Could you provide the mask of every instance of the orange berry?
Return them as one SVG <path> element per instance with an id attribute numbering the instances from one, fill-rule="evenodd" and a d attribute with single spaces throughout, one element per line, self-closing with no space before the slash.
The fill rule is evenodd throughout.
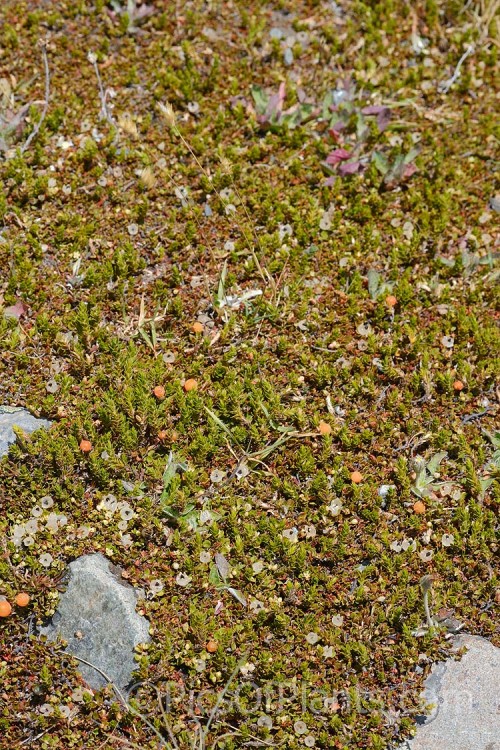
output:
<path id="1" fill-rule="evenodd" d="M 159 431 L 157 436 L 160 441 L 165 441 L 167 437 L 167 432 L 166 430 L 163 430 Z"/>
<path id="2" fill-rule="evenodd" d="M 79 446 L 81 451 L 84 453 L 89 453 L 91 452 L 93 448 L 92 444 L 89 440 L 83 439 L 82 439 Z"/>
<path id="3" fill-rule="evenodd" d="M 15 600 L 14 600 L 16 605 L 20 607 L 24 607 L 28 605 L 30 601 L 30 598 L 28 594 L 24 592 L 21 592 L 16 595 Z"/>
<path id="4" fill-rule="evenodd" d="M 362 474 L 358 471 L 353 471 L 350 476 L 352 482 L 356 484 L 358 484 L 362 482 L 363 478 Z"/>
<path id="5" fill-rule="evenodd" d="M 453 384 L 453 389 L 458 392 L 462 391 L 464 388 L 464 384 L 463 382 L 459 380 L 455 380 Z"/>
<path id="6" fill-rule="evenodd" d="M 385 299 L 387 306 L 391 307 L 395 307 L 397 303 L 397 299 L 394 295 L 390 294 Z"/>
<path id="7" fill-rule="evenodd" d="M 154 387 L 153 392 L 154 396 L 159 400 L 163 400 L 165 396 L 165 388 L 161 385 L 157 385 L 159 386 Z"/>
<path id="8" fill-rule="evenodd" d="M 319 432 L 323 435 L 327 435 L 331 434 L 332 430 L 332 429 L 331 425 L 323 421 L 322 420 L 319 424 Z"/>
<path id="9" fill-rule="evenodd" d="M 7 600 L 0 600 L 0 617 L 6 617 L 10 615 L 12 611 L 12 608 L 10 604 Z"/>
<path id="10" fill-rule="evenodd" d="M 210 640 L 206 645 L 206 650 L 210 653 L 214 653 L 217 651 L 218 647 L 218 642 L 214 640 Z"/>
<path id="11" fill-rule="evenodd" d="M 186 392 L 191 392 L 189 391 L 197 390 L 198 386 L 198 382 L 194 379 L 190 378 L 190 379 L 186 380 L 184 384 L 184 388 Z"/>
<path id="12" fill-rule="evenodd" d="M 197 321 L 193 323 L 192 328 L 193 332 L 197 334 L 201 334 L 203 332 L 204 328 L 203 324 L 201 322 Z"/>
<path id="13" fill-rule="evenodd" d="M 417 514 L 421 514 L 425 513 L 426 508 L 424 503 L 420 500 L 419 500 L 414 503 L 413 508 L 414 512 Z"/>

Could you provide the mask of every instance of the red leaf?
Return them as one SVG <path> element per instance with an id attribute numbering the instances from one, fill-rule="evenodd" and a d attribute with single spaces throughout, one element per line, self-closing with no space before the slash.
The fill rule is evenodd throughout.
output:
<path id="1" fill-rule="evenodd" d="M 335 165 L 340 163 L 340 162 L 348 160 L 352 157 L 352 153 L 342 148 L 331 151 L 326 158 L 326 163 L 331 165 Z"/>
<path id="2" fill-rule="evenodd" d="M 346 162 L 339 165 L 339 174 L 344 175 L 348 175 L 355 174 L 361 170 L 362 166 L 359 161 L 349 161 L 351 162 Z"/>
<path id="3" fill-rule="evenodd" d="M 28 308 L 21 300 L 17 300 L 15 304 L 11 306 L 5 308 L 3 313 L 5 318 L 12 318 L 17 320 L 24 315 Z"/>
<path id="4" fill-rule="evenodd" d="M 415 164 L 414 163 L 410 163 L 405 166 L 403 174 L 403 178 L 407 179 L 408 178 L 412 176 L 417 170 L 417 168 Z"/>

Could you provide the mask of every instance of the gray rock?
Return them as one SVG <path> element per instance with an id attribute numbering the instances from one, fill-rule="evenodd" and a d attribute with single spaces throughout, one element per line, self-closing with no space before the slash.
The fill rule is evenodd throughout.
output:
<path id="1" fill-rule="evenodd" d="M 6 454 L 9 449 L 9 445 L 15 442 L 16 438 L 13 428 L 14 426 L 18 427 L 27 433 L 31 433 L 41 428 L 49 428 L 51 424 L 49 420 L 35 418 L 31 413 L 22 407 L 0 406 L 0 457 Z"/>
<path id="2" fill-rule="evenodd" d="M 449 659 L 435 665 L 426 681 L 422 699 L 424 705 L 433 704 L 427 714 L 420 717 L 414 738 L 402 745 L 399 750 L 500 750 L 500 709 L 499 704 L 500 664 L 500 650 L 484 638 L 468 635 L 461 635 L 454 640 L 454 649 L 458 650 L 465 646 L 468 650 L 460 660 Z"/>
<path id="3" fill-rule="evenodd" d="M 61 595 L 58 608 L 49 625 L 39 631 L 50 640 L 55 640 L 59 636 L 68 642 L 67 652 L 81 658 L 102 670 L 120 690 L 125 691 L 137 666 L 134 660 L 134 649 L 138 644 L 150 641 L 148 621 L 134 611 L 140 594 L 120 577 L 120 570 L 100 553 L 79 557 L 69 565 L 67 587 Z M 80 663 L 79 668 L 84 679 L 92 689 L 98 689 L 108 684 L 103 676 L 90 666 Z"/>

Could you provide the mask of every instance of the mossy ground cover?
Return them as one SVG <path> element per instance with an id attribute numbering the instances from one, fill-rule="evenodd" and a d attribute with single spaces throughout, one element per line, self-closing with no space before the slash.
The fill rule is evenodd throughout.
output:
<path id="1" fill-rule="evenodd" d="M 0 621 L 1 729 L 4 747 L 81 748 L 159 747 L 162 735 L 173 746 L 157 696 L 171 691 L 168 720 L 180 748 L 188 747 L 230 678 L 235 674 L 207 735 L 207 746 L 230 749 L 256 744 L 275 747 L 382 748 L 412 732 L 420 687 L 433 661 L 448 653 L 445 626 L 425 630 L 421 578 L 431 575 L 433 616 L 452 614 L 471 632 L 498 640 L 499 581 L 497 568 L 500 441 L 498 434 L 498 248 L 495 242 L 495 170 L 499 144 L 494 72 L 498 51 L 493 4 L 373 2 L 208 2 L 128 4 L 93 2 L 8 2 L 1 7 L 2 120 L 0 277 L 1 403 L 24 406 L 55 422 L 49 431 L 20 437 L 1 464 L 1 593 L 12 602 L 17 591 L 28 592 L 31 604 Z M 139 687 L 130 701 L 150 725 L 119 704 L 111 691 L 83 695 L 75 661 L 36 636 L 36 628 L 56 610 L 62 572 L 74 557 L 97 550 L 122 567 L 129 582 L 146 590 L 142 610 L 151 622 L 152 643 L 137 654 Z M 50 74 L 50 100 L 41 123 L 45 97 L 44 53 Z"/>

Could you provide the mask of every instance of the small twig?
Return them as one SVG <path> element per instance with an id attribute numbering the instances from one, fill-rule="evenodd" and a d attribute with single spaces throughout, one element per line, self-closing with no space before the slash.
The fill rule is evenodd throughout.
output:
<path id="1" fill-rule="evenodd" d="M 34 737 L 30 737 L 20 742 L 20 746 L 25 745 L 28 743 L 32 743 L 39 739 L 50 731 L 50 726 L 43 731 Z"/>
<path id="2" fill-rule="evenodd" d="M 462 416 L 461 419 L 462 423 L 465 424 L 471 421 L 479 419 L 485 416 L 490 412 L 490 408 L 489 407 L 480 412 L 467 414 Z"/>
<path id="3" fill-rule="evenodd" d="M 91 667 L 99 673 L 113 689 L 125 708 L 131 713 L 141 719 L 145 725 L 153 731 L 160 741 L 160 747 L 164 746 L 168 748 L 168 745 L 162 735 L 156 728 L 145 716 L 130 705 L 120 690 L 106 673 L 94 664 L 74 654 L 70 654 L 71 657 L 84 664 Z"/>
<path id="4" fill-rule="evenodd" d="M 106 97 L 107 92 L 104 88 L 97 63 L 97 55 L 93 52 L 88 52 L 87 58 L 94 68 L 99 88 L 99 96 L 101 103 L 100 117 L 105 119 L 113 127 L 117 127 L 116 123 L 109 111 L 107 106 Z"/>
<path id="5" fill-rule="evenodd" d="M 46 40 L 41 43 L 42 56 L 45 73 L 45 93 L 44 106 L 39 120 L 21 148 L 21 153 L 23 153 L 27 150 L 34 139 L 38 135 L 48 110 L 50 94 L 50 74 L 46 46 Z"/>
<path id="6" fill-rule="evenodd" d="M 475 45 L 471 43 L 466 50 L 460 58 L 451 77 L 445 81 L 438 85 L 438 89 L 440 93 L 446 94 L 460 76 L 460 70 L 462 65 L 469 56 L 475 52 Z"/>
<path id="7" fill-rule="evenodd" d="M 420 584 L 423 595 L 423 600 L 424 608 L 426 619 L 427 627 L 431 629 L 436 626 L 431 614 L 429 603 L 429 594 L 432 590 L 433 579 L 432 575 L 426 575 L 421 578 Z"/>

